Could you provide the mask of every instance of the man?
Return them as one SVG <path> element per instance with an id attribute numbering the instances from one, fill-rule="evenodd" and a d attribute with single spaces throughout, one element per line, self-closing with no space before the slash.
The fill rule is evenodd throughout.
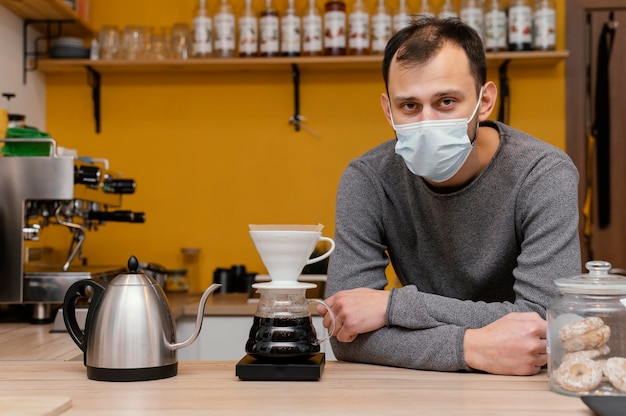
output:
<path id="1" fill-rule="evenodd" d="M 441 371 L 476 370 L 499 374 L 531 375 L 547 363 L 545 309 L 558 294 L 553 279 L 580 273 L 580 250 L 578 237 L 577 170 L 565 152 L 503 124 L 488 120 L 497 99 L 496 85 L 486 81 L 486 59 L 480 37 L 457 19 L 421 18 L 389 40 L 383 60 L 383 73 L 387 92 L 380 97 L 384 114 L 396 133 L 396 139 L 385 142 L 350 163 L 340 180 L 336 205 L 336 250 L 328 266 L 327 301 L 337 319 L 332 344 L 335 355 L 342 360 Z M 387 283 L 385 269 L 390 260 L 403 287 L 383 290 Z M 326 328 L 330 326 L 330 316 L 321 308 Z"/>

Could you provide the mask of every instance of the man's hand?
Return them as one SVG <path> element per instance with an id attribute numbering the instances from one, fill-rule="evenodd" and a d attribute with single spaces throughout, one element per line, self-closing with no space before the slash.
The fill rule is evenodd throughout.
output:
<path id="1" fill-rule="evenodd" d="M 357 288 L 339 292 L 325 300 L 330 307 L 335 316 L 335 327 L 334 334 L 339 341 L 344 342 L 350 342 L 354 340 L 358 334 L 372 331 L 386 326 L 386 314 L 390 291 L 384 290 L 378 290 L 366 288 Z M 330 328 L 332 323 L 332 319 L 324 306 L 320 305 L 316 308 L 323 317 L 323 324 L 326 328 Z"/>
<path id="2" fill-rule="evenodd" d="M 518 375 L 530 375 L 538 373 L 543 365 L 547 363 L 546 346 L 546 322 L 536 313 L 510 313 L 482 328 L 466 330 L 464 340 L 464 354 L 466 363 L 473 369 L 480 370 L 495 374 Z"/>

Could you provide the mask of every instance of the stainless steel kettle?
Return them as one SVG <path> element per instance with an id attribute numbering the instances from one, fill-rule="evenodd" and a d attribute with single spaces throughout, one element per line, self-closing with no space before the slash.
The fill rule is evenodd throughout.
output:
<path id="1" fill-rule="evenodd" d="M 214 283 L 204 293 L 200 301 L 194 333 L 186 340 L 177 344 L 175 326 L 168 301 L 163 290 L 153 278 L 137 271 L 139 263 L 133 255 L 128 262 L 128 273 L 119 274 L 108 283 L 95 279 L 87 279 L 76 282 L 68 290 L 64 298 L 63 315 L 65 324 L 71 337 L 84 353 L 84 361 L 89 379 L 108 381 L 136 381 L 160 379 L 175 376 L 178 368 L 177 350 L 190 345 L 195 341 L 201 329 L 205 305 L 208 298 L 220 285 Z M 76 317 L 76 305 L 78 300 L 90 300 L 83 332 L 79 327 Z"/>

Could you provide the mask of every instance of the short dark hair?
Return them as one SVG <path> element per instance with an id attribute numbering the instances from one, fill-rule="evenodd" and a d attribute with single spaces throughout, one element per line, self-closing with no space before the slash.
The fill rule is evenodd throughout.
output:
<path id="1" fill-rule="evenodd" d="M 426 15 L 418 15 L 411 19 L 411 24 L 402 29 L 389 40 L 385 49 L 382 68 L 385 87 L 388 93 L 389 72 L 392 60 L 396 56 L 396 61 L 400 64 L 406 66 L 413 64 L 424 64 L 434 57 L 442 48 L 445 42 L 452 42 L 464 50 L 468 58 L 470 70 L 476 82 L 477 90 L 486 83 L 487 69 L 485 50 L 481 39 L 477 32 L 457 18 L 446 18 L 440 19 Z"/>

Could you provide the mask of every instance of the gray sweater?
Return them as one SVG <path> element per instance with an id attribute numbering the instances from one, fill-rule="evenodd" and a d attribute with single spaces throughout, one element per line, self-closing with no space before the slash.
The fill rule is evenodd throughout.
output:
<path id="1" fill-rule="evenodd" d="M 387 312 L 387 327 L 360 335 L 352 343 L 342 343 L 332 338 L 333 350 L 338 359 L 401 367 L 446 371 L 470 370 L 463 357 L 463 337 L 466 329 L 483 327 L 508 313 L 535 311 L 545 318 L 545 309 L 558 294 L 553 279 L 580 274 L 580 248 L 578 234 L 577 170 L 568 156 L 555 147 L 501 123 L 488 121 L 481 125 L 499 129 L 501 140 L 495 156 L 485 170 L 463 189 L 447 194 L 435 193 L 424 180 L 412 174 L 394 151 L 395 139 L 383 143 L 350 163 L 341 178 L 336 201 L 336 250 L 331 258 L 328 274 L 327 296 L 342 290 L 360 287 L 383 289 L 387 283 L 385 268 L 391 262 L 402 286 L 391 291 Z"/>

